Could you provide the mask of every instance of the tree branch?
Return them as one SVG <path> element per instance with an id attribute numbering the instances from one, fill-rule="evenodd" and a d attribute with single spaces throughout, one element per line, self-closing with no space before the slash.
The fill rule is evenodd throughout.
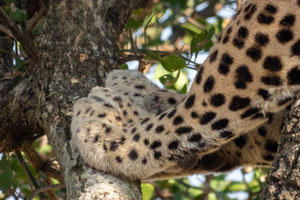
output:
<path id="1" fill-rule="evenodd" d="M 39 45 L 39 56 L 41 59 L 41 67 L 37 69 L 38 78 L 36 84 L 42 94 L 36 96 L 42 100 L 39 109 L 39 121 L 42 125 L 59 163 L 61 167 L 61 171 L 65 181 L 68 199 L 135 199 L 137 200 L 142 198 L 139 182 L 132 182 L 99 172 L 84 164 L 77 150 L 70 141 L 72 136 L 70 126 L 73 103 L 78 99 L 87 95 L 90 90 L 97 85 L 103 86 L 106 74 L 114 68 L 119 68 L 119 49 L 117 43 L 119 36 L 123 29 L 137 1 L 138 0 L 118 0 L 104 1 L 106 0 L 86 1 L 79 0 L 73 1 L 63 0 L 59 3 L 55 0 L 44 1 L 44 22 L 40 35 L 36 41 Z"/>
<path id="2" fill-rule="evenodd" d="M 11 31 L 14 36 L 21 44 L 25 50 L 34 61 L 37 57 L 36 49 L 33 43 L 33 38 L 30 33 L 26 30 L 23 32 L 19 29 L 17 24 L 10 18 L 3 8 L 0 7 L 0 18 L 2 18 L 2 23 Z"/>
<path id="3" fill-rule="evenodd" d="M 297 100 L 292 107 L 291 111 L 287 117 L 283 131 L 285 133 L 281 139 L 278 152 L 269 174 L 260 199 L 276 199 L 280 200 L 293 199 L 299 199 L 300 195 L 300 136 L 300 94 Z"/>
<path id="4" fill-rule="evenodd" d="M 62 183 L 60 184 L 51 185 L 40 188 L 33 191 L 29 199 L 30 200 L 31 200 L 37 195 L 40 193 L 45 192 L 51 190 L 65 188 L 65 184 Z"/>
<path id="5" fill-rule="evenodd" d="M 52 165 L 52 162 L 47 160 L 43 160 L 38 154 L 35 150 L 30 142 L 26 141 L 22 143 L 22 147 L 21 149 L 25 154 L 26 157 L 30 162 L 35 169 L 43 171 L 46 175 L 54 178 L 58 180 L 63 183 L 64 181 L 61 175 L 59 170 L 55 169 Z"/>

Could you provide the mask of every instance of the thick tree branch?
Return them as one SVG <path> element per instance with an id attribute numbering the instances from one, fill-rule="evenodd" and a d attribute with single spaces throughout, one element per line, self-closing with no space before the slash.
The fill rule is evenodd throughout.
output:
<path id="1" fill-rule="evenodd" d="M 266 183 L 263 191 L 261 195 L 261 199 L 265 199 L 292 200 L 300 198 L 300 134 L 300 96 L 299 94 L 298 99 L 292 107 L 291 111 L 287 117 L 283 131 L 285 133 L 281 139 L 279 147 L 279 151 L 276 158 L 274 162 Z"/>
<path id="2" fill-rule="evenodd" d="M 68 199 L 141 199 L 141 195 L 139 183 L 125 181 L 92 169 L 84 164 L 77 151 L 69 142 L 72 136 L 70 132 L 70 123 L 73 103 L 78 99 L 87 95 L 91 88 L 97 85 L 102 86 L 107 73 L 114 68 L 119 68 L 118 60 L 119 60 L 117 43 L 119 36 L 137 1 L 138 0 L 114 0 L 110 1 L 102 0 L 92 1 L 80 0 L 70 1 L 66 0 L 60 1 L 51 0 L 49 1 L 44 1 L 45 19 L 42 29 L 41 35 L 37 41 L 40 47 L 39 56 L 41 58 L 41 66 L 38 72 L 37 84 L 41 89 L 42 95 L 45 99 L 40 108 L 42 118 L 40 119 L 40 123 L 45 131 L 52 146 L 57 159 L 60 163 L 67 190 Z"/>
<path id="3" fill-rule="evenodd" d="M 10 80 L 0 81 L 0 107 L 3 109 L 0 109 L 0 152 L 4 151 L 9 152 L 19 149 L 24 141 L 28 141 L 32 142 L 36 134 L 42 135 L 44 132 L 39 123 L 39 104 L 36 95 L 39 95 L 39 89 L 34 87 L 34 83 L 32 78 L 24 77 L 25 78 L 16 77 Z"/>

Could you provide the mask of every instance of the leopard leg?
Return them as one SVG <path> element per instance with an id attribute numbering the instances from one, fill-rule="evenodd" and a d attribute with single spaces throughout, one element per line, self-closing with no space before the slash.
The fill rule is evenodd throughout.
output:
<path id="1" fill-rule="evenodd" d="M 225 172 L 230 171 L 236 168 L 245 166 L 258 167 L 270 167 L 277 152 L 278 143 L 282 135 L 281 131 L 284 121 L 284 117 L 289 110 L 288 110 L 277 113 L 271 120 L 259 127 L 237 138 L 222 146 L 221 148 L 214 152 L 203 156 L 199 155 L 199 159 L 196 165 L 191 168 L 184 169 L 178 166 L 155 175 L 144 181 L 150 181 L 163 179 L 184 177 L 193 174 L 204 174 Z"/>

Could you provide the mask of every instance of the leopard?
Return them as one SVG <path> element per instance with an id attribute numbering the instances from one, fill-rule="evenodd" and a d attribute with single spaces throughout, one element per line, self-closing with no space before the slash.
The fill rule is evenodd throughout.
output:
<path id="1" fill-rule="evenodd" d="M 74 103 L 71 125 L 72 138 L 71 143 L 79 152 L 84 163 L 100 171 L 133 180 L 149 181 L 161 179 L 184 177 L 193 174 L 202 174 L 218 172 L 225 172 L 242 166 L 269 167 L 277 153 L 278 143 L 281 138 L 285 115 L 289 110 L 300 88 L 300 31 L 300 0 L 245 0 L 236 14 L 224 29 L 211 49 L 207 58 L 199 69 L 187 94 L 185 95 L 159 88 L 149 80 L 140 72 L 128 70 L 114 70 L 108 74 L 104 87 L 97 86 L 91 90 L 87 97 L 81 98 Z"/>

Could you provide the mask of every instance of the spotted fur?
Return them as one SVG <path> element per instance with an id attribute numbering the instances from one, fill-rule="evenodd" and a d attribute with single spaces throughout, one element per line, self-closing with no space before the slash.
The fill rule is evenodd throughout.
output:
<path id="1" fill-rule="evenodd" d="M 87 164 L 100 170 L 133 179 L 149 180 L 185 176 L 190 174 L 227 171 L 239 166 L 269 166 L 274 158 L 276 152 L 285 110 L 289 107 L 295 95 L 300 89 L 300 22 L 299 1 L 293 0 L 274 1 L 270 0 L 249 0 L 244 2 L 240 10 L 224 31 L 218 43 L 214 45 L 208 58 L 198 73 L 187 96 L 183 96 L 174 92 L 160 89 L 149 81 L 141 73 L 130 71 L 113 71 L 108 75 L 105 88 L 95 87 L 88 96 L 77 101 L 74 105 L 72 123 L 72 142 L 78 149 L 83 159 Z"/>

